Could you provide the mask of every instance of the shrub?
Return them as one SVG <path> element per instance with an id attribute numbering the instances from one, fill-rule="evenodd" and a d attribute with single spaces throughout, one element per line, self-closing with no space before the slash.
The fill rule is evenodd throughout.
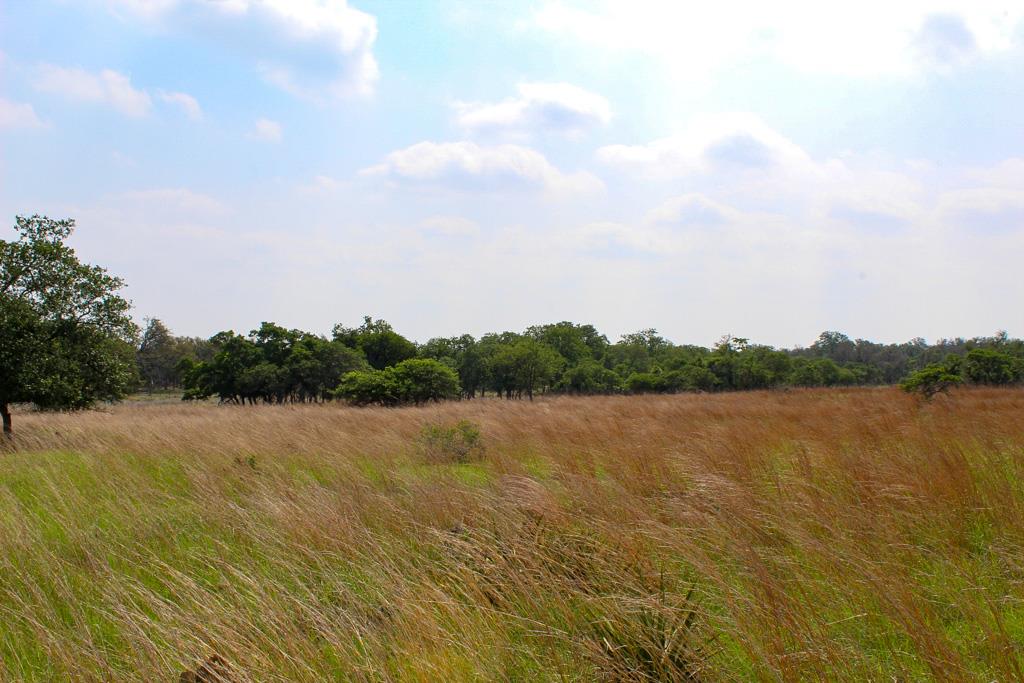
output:
<path id="1" fill-rule="evenodd" d="M 666 387 L 665 381 L 662 376 L 651 373 L 633 373 L 627 378 L 625 383 L 627 390 L 631 393 L 655 393 L 665 391 Z"/>
<path id="2" fill-rule="evenodd" d="M 385 406 L 394 406 L 409 403 L 419 404 L 429 401 L 457 398 L 461 391 L 456 372 L 442 363 L 431 359 L 409 359 L 383 370 L 356 371 L 345 374 L 333 395 L 356 405 L 378 404 Z"/>
<path id="3" fill-rule="evenodd" d="M 484 446 L 481 440 L 481 432 L 479 426 L 469 420 L 461 420 L 453 425 L 426 424 L 421 431 L 420 442 L 427 460 L 434 462 L 452 462 L 463 463 L 482 459 L 484 452 Z"/>
<path id="4" fill-rule="evenodd" d="M 387 406 L 397 405 L 399 401 L 399 393 L 390 375 L 384 371 L 370 370 L 368 371 L 353 371 L 344 375 L 334 395 L 356 405 L 364 405 L 377 404 Z"/>
<path id="5" fill-rule="evenodd" d="M 400 401 L 418 404 L 430 401 L 437 401 L 459 397 L 461 390 L 457 373 L 450 367 L 434 359 L 410 359 L 401 362 L 392 368 L 388 368 L 384 373 L 389 374 L 397 389 Z"/>
<path id="6" fill-rule="evenodd" d="M 991 349 L 971 349 L 967 354 L 964 363 L 964 374 L 968 380 L 977 384 L 1000 385 L 1009 384 L 1020 381 L 1023 370 L 1020 360 L 1006 354 Z"/>
<path id="7" fill-rule="evenodd" d="M 705 367 L 697 365 L 685 365 L 678 369 L 670 371 L 664 375 L 666 386 L 670 391 L 712 391 L 717 383 L 717 377 Z"/>

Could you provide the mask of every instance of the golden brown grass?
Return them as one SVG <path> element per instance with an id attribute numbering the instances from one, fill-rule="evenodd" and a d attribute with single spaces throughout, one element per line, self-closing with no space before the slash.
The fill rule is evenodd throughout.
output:
<path id="1" fill-rule="evenodd" d="M 893 389 L 651 397 L 562 398 L 533 402 L 475 401 L 397 410 L 329 406 L 265 407 L 126 405 L 99 413 L 16 415 L 16 449 L 0 455 L 0 680 L 169 681 L 216 653 L 228 662 L 238 681 L 397 680 L 832 680 L 1024 680 L 1024 391 L 971 389 L 922 405 Z M 486 449 L 481 461 L 445 463 L 423 457 L 419 434 L 425 424 L 453 424 L 464 418 L 479 424 Z"/>

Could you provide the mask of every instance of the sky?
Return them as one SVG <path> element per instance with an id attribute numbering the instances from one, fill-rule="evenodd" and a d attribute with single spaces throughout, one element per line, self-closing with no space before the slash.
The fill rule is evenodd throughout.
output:
<path id="1" fill-rule="evenodd" d="M 0 4 L 0 214 L 76 218 L 73 244 L 81 257 L 125 278 L 137 318 L 160 317 L 175 333 L 207 337 L 220 330 L 248 331 L 264 320 L 321 333 L 371 314 L 413 339 L 514 329 L 563 320 L 593 324 L 611 338 L 651 326 L 677 343 L 711 344 L 726 333 L 777 346 L 809 346 L 824 329 L 884 342 L 1024 332 L 1024 5 L 1000 1 L 774 2 L 522 1 L 274 0 L 11 0 Z"/>

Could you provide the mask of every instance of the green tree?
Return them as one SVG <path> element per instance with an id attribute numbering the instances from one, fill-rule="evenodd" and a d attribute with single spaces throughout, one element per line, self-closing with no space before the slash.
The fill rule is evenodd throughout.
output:
<path id="1" fill-rule="evenodd" d="M 963 380 L 961 374 L 961 361 L 959 357 L 950 355 L 941 363 L 933 363 L 908 375 L 900 385 L 905 392 L 918 394 L 929 402 L 936 394 L 948 392 L 950 388 L 962 384 Z"/>
<path id="2" fill-rule="evenodd" d="M 506 385 L 506 395 L 513 391 L 519 396 L 525 395 L 532 401 L 536 391 L 542 390 L 551 384 L 563 366 L 564 360 L 554 349 L 527 337 L 511 345 L 504 346 L 493 358 L 494 371 L 510 383 Z"/>
<path id="3" fill-rule="evenodd" d="M 130 304 L 117 293 L 125 283 L 101 267 L 82 263 L 66 242 L 75 228 L 73 219 L 58 220 L 36 215 L 16 218 L 15 228 L 20 238 L 12 242 L 0 240 L 0 411 L 5 435 L 12 435 L 11 403 L 32 403 L 43 409 L 82 409 L 100 400 L 115 400 L 123 396 L 137 381 L 134 343 L 139 331 L 129 315 Z"/>
<path id="4" fill-rule="evenodd" d="M 408 359 L 384 371 L 390 373 L 397 388 L 399 398 L 403 402 L 411 402 L 418 405 L 425 402 L 458 398 L 461 390 L 457 373 L 450 367 L 439 361 L 431 359 Z"/>
<path id="5" fill-rule="evenodd" d="M 297 392 L 299 400 L 324 401 L 330 398 L 341 377 L 348 372 L 365 369 L 368 363 L 362 353 L 335 341 L 329 341 L 316 335 L 304 334 L 296 342 L 285 362 L 291 390 Z"/>
<path id="6" fill-rule="evenodd" d="M 1004 353 L 990 349 L 975 348 L 967 352 L 964 362 L 964 376 L 970 381 L 977 384 L 998 385 L 1010 384 L 1020 381 L 1024 368 L 1020 360 Z"/>
<path id="7" fill-rule="evenodd" d="M 417 350 L 415 344 L 393 330 L 390 324 L 383 320 L 375 320 L 365 315 L 363 325 L 358 328 L 349 328 L 337 324 L 333 331 L 334 339 L 352 348 L 358 348 L 364 353 L 369 364 L 374 368 L 380 370 L 416 356 Z"/>
<path id="8" fill-rule="evenodd" d="M 606 368 L 598 362 L 587 357 L 577 365 L 567 368 L 563 373 L 557 387 L 559 390 L 574 394 L 589 394 L 612 393 L 618 391 L 620 384 L 620 378 L 616 373 Z"/>
<path id="9" fill-rule="evenodd" d="M 188 356 L 189 351 L 187 347 L 179 343 L 162 321 L 155 318 L 147 319 L 136 357 L 142 386 L 148 391 L 178 386 L 181 379 L 181 361 Z"/>
<path id="10" fill-rule="evenodd" d="M 565 359 L 569 366 L 574 366 L 588 358 L 600 358 L 608 346 L 608 340 L 604 335 L 600 335 L 592 325 L 579 325 L 566 321 L 558 323 L 528 327 L 525 335 L 553 348 Z"/>
<path id="11" fill-rule="evenodd" d="M 260 349 L 249 339 L 232 331 L 224 331 L 211 337 L 210 342 L 215 351 L 213 357 L 208 361 L 195 364 L 185 376 L 184 381 L 185 393 L 183 399 L 203 399 L 216 395 L 223 401 L 236 403 L 253 402 L 256 396 L 247 392 L 255 384 L 250 380 L 244 383 L 240 382 L 243 373 L 259 364 L 262 360 Z"/>

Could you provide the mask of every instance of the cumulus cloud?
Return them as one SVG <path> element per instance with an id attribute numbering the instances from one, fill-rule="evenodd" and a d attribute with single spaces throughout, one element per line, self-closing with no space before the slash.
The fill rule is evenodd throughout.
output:
<path id="1" fill-rule="evenodd" d="M 688 227 L 704 228 L 720 226 L 736 218 L 737 212 L 733 209 L 712 200 L 702 195 L 694 193 L 688 193 L 681 196 L 672 198 L 650 211 L 646 217 L 646 221 L 651 224 L 690 228 Z"/>
<path id="2" fill-rule="evenodd" d="M 44 127 L 43 123 L 38 117 L 32 105 L 27 103 L 14 102 L 0 97 L 0 129 L 31 128 L 37 128 Z"/>
<path id="3" fill-rule="evenodd" d="M 191 120 L 196 121 L 202 119 L 202 110 L 197 100 L 190 95 L 180 92 L 172 92 L 158 91 L 157 95 L 161 101 L 171 104 L 180 108 L 183 113 Z"/>
<path id="4" fill-rule="evenodd" d="M 275 121 L 264 118 L 259 118 L 255 123 L 251 135 L 252 138 L 263 141 L 276 143 L 281 141 L 283 134 L 283 130 L 281 124 Z"/>
<path id="5" fill-rule="evenodd" d="M 526 147 L 508 144 L 493 146 L 482 146 L 472 142 L 437 143 L 426 141 L 389 154 L 382 163 L 365 169 L 361 173 L 365 176 L 383 177 L 396 182 L 439 186 L 453 190 L 472 191 L 537 190 L 557 194 L 599 191 L 603 186 L 597 178 L 586 172 L 564 173 L 552 165 L 541 153 Z"/>
<path id="6" fill-rule="evenodd" d="M 216 42 L 252 58 L 257 69 L 267 81 L 294 94 L 310 98 L 319 98 L 325 93 L 331 96 L 367 95 L 371 93 L 380 72 L 372 50 L 378 32 L 375 17 L 352 7 L 344 0 L 229 0 L 222 2 L 203 0 L 110 0 L 120 14 L 136 18 L 173 30 L 187 31 L 216 38 Z"/>
<path id="7" fill-rule="evenodd" d="M 795 167 L 806 166 L 810 161 L 809 156 L 797 145 L 768 126 L 755 115 L 743 113 L 727 113 L 696 117 L 679 134 L 638 145 L 612 145 L 599 148 L 596 154 L 598 160 L 610 166 L 640 171 L 654 176 L 669 177 L 695 172 L 719 169 L 746 170 L 756 171 L 785 166 Z"/>
<path id="8" fill-rule="evenodd" d="M 690 3 L 667 3 L 656 0 L 611 0 L 583 8 L 557 0 L 550 0 L 535 13 L 534 22 L 540 29 L 604 49 L 629 50 L 657 56 L 669 72 L 686 79 L 701 79 L 735 61 L 753 57 L 768 58 L 800 70 L 859 77 L 912 73 L 922 66 L 974 54 L 990 54 L 1010 48 L 1024 11 L 1023 5 L 1002 0 L 976 0 L 968 4 L 939 0 L 869 1 L 857 3 L 768 3 L 753 1 L 695 6 Z M 929 59 L 921 61 L 922 49 Z"/>
<path id="9" fill-rule="evenodd" d="M 458 125 L 467 131 L 485 133 L 503 132 L 524 133 L 534 132 L 579 133 L 591 128 L 607 124 L 611 118 L 611 110 L 607 98 L 568 83 L 523 83 L 518 86 L 519 96 L 496 103 L 466 102 L 455 103 Z"/>
<path id="10" fill-rule="evenodd" d="M 105 69 L 96 74 L 80 68 L 66 68 L 53 65 L 41 65 L 36 70 L 33 80 L 33 85 L 37 90 L 57 95 L 71 100 L 106 105 L 129 117 L 141 117 L 148 114 L 152 105 L 152 100 L 146 92 L 133 87 L 128 76 L 110 69 Z"/>
<path id="11" fill-rule="evenodd" d="M 152 93 L 133 85 L 129 76 L 112 69 L 104 69 L 96 73 L 77 67 L 65 67 L 49 64 L 41 64 L 32 71 L 31 83 L 36 90 L 52 94 L 72 101 L 107 106 L 126 116 L 137 118 L 145 117 L 152 111 L 154 97 L 161 102 L 178 108 L 191 120 L 202 119 L 202 110 L 196 99 L 187 93 L 158 90 Z"/>
<path id="12" fill-rule="evenodd" d="M 907 225 L 921 215 L 927 182 L 908 164 L 887 159 L 849 155 L 815 160 L 807 151 L 751 114 L 728 113 L 696 118 L 675 135 L 638 145 L 614 145 L 600 148 L 595 155 L 608 169 L 618 172 L 623 183 L 637 176 L 646 182 L 684 182 L 689 189 L 746 209 L 785 213 L 822 227 L 847 228 L 855 226 L 893 229 Z M 710 211 L 707 207 L 690 206 L 691 212 Z"/>

